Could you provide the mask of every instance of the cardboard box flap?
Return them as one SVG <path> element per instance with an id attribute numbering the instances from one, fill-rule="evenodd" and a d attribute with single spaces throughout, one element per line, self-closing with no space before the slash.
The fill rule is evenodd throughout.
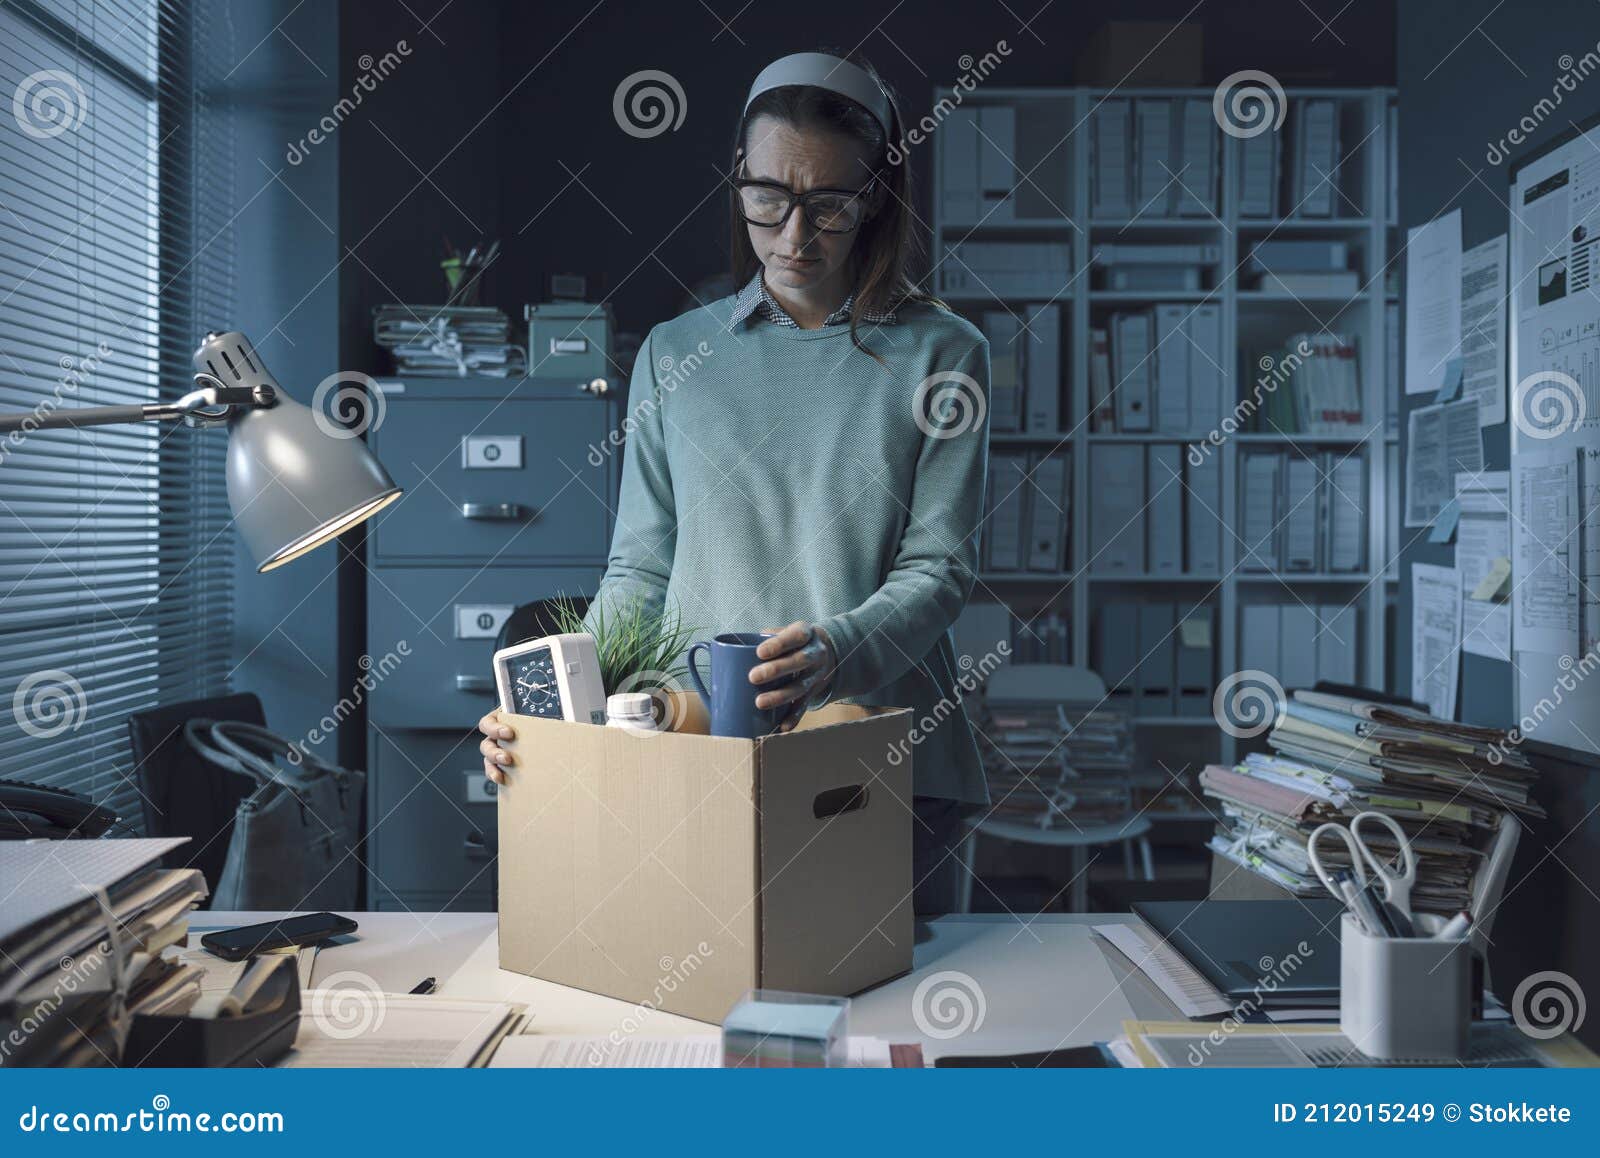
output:
<path id="1" fill-rule="evenodd" d="M 833 727 L 820 711 L 811 726 L 758 742 L 757 761 L 760 806 L 761 982 L 764 987 L 846 996 L 910 968 L 913 942 L 912 895 L 910 710 L 867 710 L 840 704 L 847 727 Z"/>

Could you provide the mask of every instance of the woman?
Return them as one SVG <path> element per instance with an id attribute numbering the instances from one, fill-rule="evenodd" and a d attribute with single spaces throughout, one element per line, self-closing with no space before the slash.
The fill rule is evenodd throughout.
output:
<path id="1" fill-rule="evenodd" d="M 780 59 L 757 76 L 740 121 L 733 154 L 734 272 L 742 291 L 653 328 L 637 357 L 630 395 L 636 426 L 628 441 L 615 536 L 596 603 L 640 598 L 672 606 L 705 636 L 789 624 L 760 646 L 753 684 L 793 675 L 792 683 L 757 697 L 758 707 L 787 707 L 782 730 L 828 699 L 913 707 L 915 722 L 939 721 L 925 734 L 915 731 L 915 909 L 928 914 L 951 910 L 963 870 L 958 855 L 964 814 L 987 802 L 987 789 L 961 696 L 950 629 L 973 588 L 987 454 L 988 345 L 976 328 L 915 288 L 908 272 L 917 250 L 907 159 L 895 149 L 902 125 L 894 100 L 876 73 L 833 55 L 804 53 Z M 512 734 L 492 714 L 480 722 L 486 773 L 500 783 L 513 758 L 496 743 Z M 693 353 L 693 372 L 661 379 Z"/>

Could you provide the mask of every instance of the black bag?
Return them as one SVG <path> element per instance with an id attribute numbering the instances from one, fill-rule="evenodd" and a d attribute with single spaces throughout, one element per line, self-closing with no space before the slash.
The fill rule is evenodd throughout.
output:
<path id="1" fill-rule="evenodd" d="M 217 767 L 252 779 L 258 786 L 237 807 L 228 854 L 210 907 L 221 910 L 349 910 L 355 908 L 361 863 L 355 854 L 365 774 L 324 763 L 266 728 L 244 722 L 191 719 L 185 726 L 186 739 L 202 757 Z"/>

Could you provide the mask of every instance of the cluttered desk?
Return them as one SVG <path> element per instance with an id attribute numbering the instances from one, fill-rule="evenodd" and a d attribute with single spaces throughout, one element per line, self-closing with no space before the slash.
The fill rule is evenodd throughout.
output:
<path id="1" fill-rule="evenodd" d="M 255 955 L 236 947 L 241 927 L 288 928 L 287 914 L 189 910 L 205 890 L 195 870 L 153 867 L 173 841 L 121 840 L 93 842 L 10 842 L 0 865 L 13 897 L 0 930 L 0 947 L 17 965 L 0 997 L 24 1014 L 7 1027 L 6 1064 L 507 1067 L 714 1067 L 719 1065 L 1289 1067 L 1438 1063 L 1438 1054 L 1368 1056 L 1340 1026 L 1341 951 L 1338 902 L 1151 902 L 1131 914 L 951 915 L 918 927 L 912 971 L 845 999 L 752 991 L 718 1024 L 668 1013 L 655 1000 L 627 1001 L 502 968 L 496 915 L 487 913 L 353 913 L 332 919 L 343 933 L 320 943 L 279 945 Z M 1597 1059 L 1568 1035 L 1542 1040 L 1523 1033 L 1491 996 L 1462 1027 L 1459 1060 L 1464 1065 L 1588 1066 Z M 660 960 L 663 978 L 684 978 L 696 962 Z M 1425 950 L 1454 941 L 1415 937 Z M 1450 1022 L 1431 1006 L 1427 1027 Z M 1468 993 L 1464 980 L 1440 991 Z"/>

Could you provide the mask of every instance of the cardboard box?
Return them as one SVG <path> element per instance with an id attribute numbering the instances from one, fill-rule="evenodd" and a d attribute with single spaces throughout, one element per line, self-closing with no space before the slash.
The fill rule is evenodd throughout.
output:
<path id="1" fill-rule="evenodd" d="M 500 713 L 516 733 L 509 783 L 498 791 L 500 966 L 506 969 L 718 1024 L 748 989 L 763 988 L 846 996 L 911 970 L 913 948 L 910 711 L 838 704 L 809 713 L 795 732 L 754 741 L 679 732 L 649 734 Z"/>
<path id="2" fill-rule="evenodd" d="M 1200 86 L 1203 74 L 1203 28 L 1200 24 L 1163 21 L 1111 20 L 1101 25 L 1085 43 L 1079 54 L 1074 84 L 1129 87 L 1150 86 Z"/>

